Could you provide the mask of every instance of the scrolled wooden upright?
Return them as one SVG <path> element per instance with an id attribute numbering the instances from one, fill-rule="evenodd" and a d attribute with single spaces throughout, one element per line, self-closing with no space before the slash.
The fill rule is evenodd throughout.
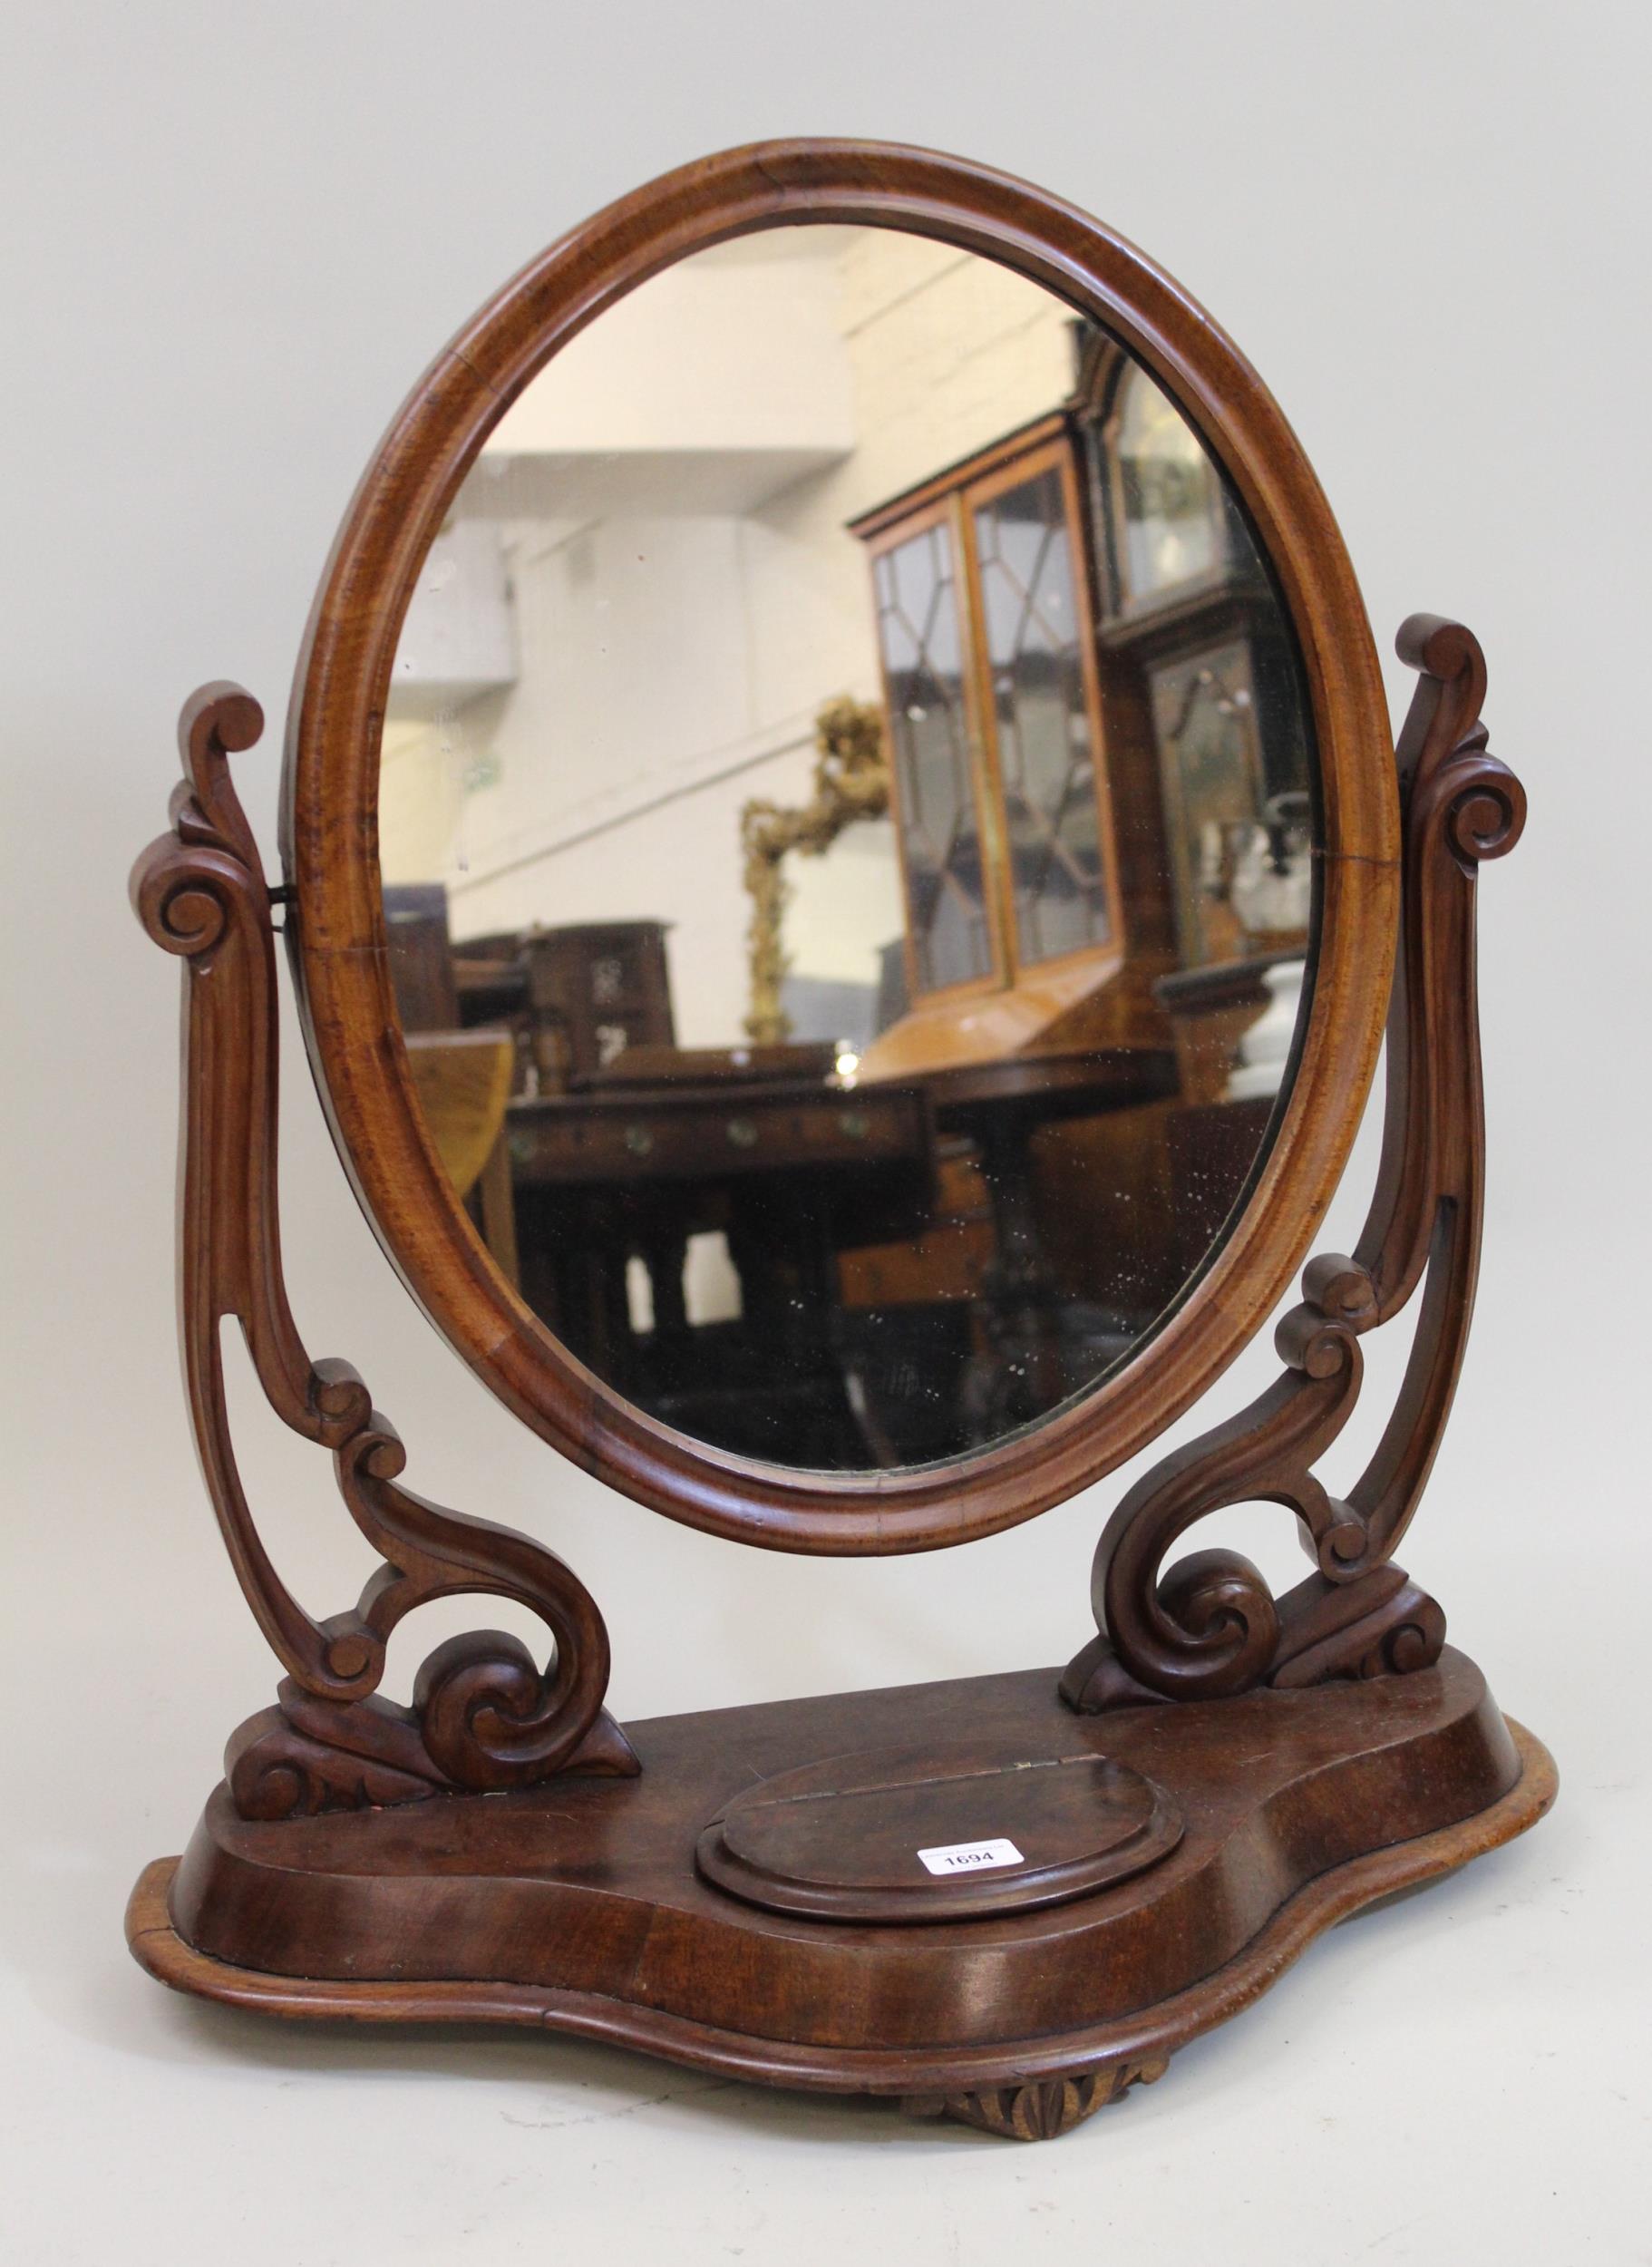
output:
<path id="1" fill-rule="evenodd" d="M 434 1505 L 396 1484 L 407 1459 L 399 1436 L 347 1361 L 311 1362 L 297 1335 L 283 1281 L 276 1202 L 277 1038 L 270 892 L 228 773 L 228 755 L 252 747 L 263 728 L 258 704 L 232 684 L 206 686 L 185 705 L 179 732 L 186 774 L 170 803 L 171 830 L 142 854 L 132 877 L 133 903 L 150 936 L 185 961 L 179 1301 L 185 1378 L 204 1478 L 233 1564 L 254 1616 L 287 1672 L 276 1706 L 240 1727 L 229 1742 L 225 1776 L 240 1815 L 262 1818 L 522 1785 L 565 1769 L 633 1773 L 637 1766 L 623 1735 L 601 1708 L 609 1669 L 607 1631 L 592 1598 L 561 1561 L 523 1535 Z M 316 1622 L 287 1589 L 264 1546 L 237 1472 L 225 1400 L 220 1331 L 226 1318 L 239 1323 L 260 1383 L 276 1414 L 304 1437 L 332 1451 L 340 1492 L 359 1530 L 384 1557 L 354 1608 Z M 542 1674 L 516 1638 L 486 1630 L 447 1641 L 420 1669 L 412 1711 L 375 1698 L 391 1631 L 414 1607 L 467 1591 L 510 1597 L 538 1612 L 554 1640 L 554 1665 Z"/>
<path id="2" fill-rule="evenodd" d="M 1553 1799 L 1554 1766 L 1445 1639 L 1443 1610 L 1397 1563 L 1453 1403 L 1474 1299 L 1484 1172 L 1473 924 L 1478 870 L 1519 839 L 1524 796 L 1486 744 L 1481 647 L 1460 625 L 1415 616 L 1399 643 L 1420 681 L 1394 760 L 1370 634 L 1335 522 L 1289 428 L 1242 356 L 1177 286 L 1093 221 L 1022 183 L 934 153 L 853 142 L 783 142 L 724 154 L 652 184 L 555 246 L 469 326 L 413 392 L 352 502 L 312 618 L 289 733 L 282 889 L 271 892 L 228 773 L 263 725 L 247 693 L 210 685 L 183 712 L 184 780 L 132 882 L 142 925 L 184 968 L 179 1303 L 185 1382 L 208 1493 L 246 1598 L 284 1673 L 274 1703 L 239 1727 L 188 1853 L 148 1868 L 128 1908 L 135 1957 L 180 1990 L 290 2018 L 512 2022 L 611 2040 L 753 2083 L 881 2096 L 1011 2138 L 1051 2138 L 1161 2075 L 1176 2047 L 1242 2009 L 1334 1921 L 1509 1841 Z M 1321 768 L 1312 999 L 1271 1146 L 1220 1248 L 1155 1336 L 1094 1390 L 969 1459 L 884 1472 L 803 1473 L 710 1450 L 646 1416 L 574 1362 L 486 1255 L 421 1125 L 393 1007 L 374 842 L 378 738 L 396 636 L 425 548 L 502 404 L 606 306 L 684 253 L 792 219 L 901 225 L 1004 261 L 1124 342 L 1181 406 L 1249 514 L 1297 645 Z M 1387 1017 L 1387 1112 L 1378 1188 L 1355 1252 L 1312 1259 L 1277 1338 L 1284 1374 L 1255 1404 L 1165 1459 L 1118 1504 L 1093 1564 L 1094 1638 L 1068 1667 L 615 1725 L 604 1621 L 584 1585 L 543 1544 L 403 1488 L 404 1449 L 354 1367 L 307 1355 L 287 1301 L 276 1203 L 277 900 L 324 1099 L 355 1187 L 410 1289 L 509 1410 L 636 1500 L 723 1536 L 811 1553 L 932 1550 L 1005 1530 L 1114 1469 L 1206 1392 L 1266 1318 L 1303 1258 L 1347 1154 Z M 355 1606 L 315 1619 L 281 1580 L 236 1469 L 220 1339 L 233 1319 L 280 1418 L 332 1456 L 345 1507 L 380 1560 Z M 545 1624 L 549 1660 L 489 1630 L 437 1647 L 403 1708 L 379 1697 L 389 1635 L 414 1607 L 462 1591 L 512 1599 Z M 1337 1500 L 1316 1471 L 1361 1390 L 1362 1341 L 1422 1291 L 1421 1319 L 1394 1407 L 1365 1473 Z M 1229 1550 L 1165 1562 L 1197 1521 L 1258 1497 L 1297 1517 L 1313 1571 L 1282 1599 Z M 884 792 L 863 747 L 860 808 Z"/>
<path id="3" fill-rule="evenodd" d="M 1332 1677 L 1406 1672 L 1435 1663 L 1444 1644 L 1444 1613 L 1393 1563 L 1430 1474 L 1457 1385 L 1473 1307 L 1482 1214 L 1483 1129 L 1475 977 L 1474 889 L 1480 864 L 1512 850 L 1525 823 L 1525 793 L 1511 771 L 1489 753 L 1481 712 L 1487 679 L 1480 644 L 1463 625 L 1420 614 L 1402 626 L 1397 649 L 1422 676 L 1396 753 L 1405 824 L 1402 937 L 1389 1013 L 1386 1112 L 1377 1190 L 1355 1255 L 1320 1254 L 1303 1274 L 1303 1301 L 1280 1321 L 1275 1342 L 1287 1373 L 1251 1406 L 1169 1456 L 1128 1493 L 1104 1530 L 1095 1558 L 1092 1595 L 1100 1634 L 1070 1664 L 1062 1689 L 1074 1707 L 1093 1711 L 1153 1700 L 1215 1699 L 1264 1684 L 1293 1689 Z M 1424 1307 L 1394 1409 L 1370 1463 L 1346 1499 L 1332 1499 L 1312 1469 L 1352 1413 L 1364 1379 L 1360 1338 L 1403 1310 L 1426 1276 Z M 1226 1550 L 1199 1552 L 1159 1579 L 1167 1552 L 1197 1520 L 1247 1500 L 1272 1501 L 1294 1512 L 1316 1572 L 1278 1601 L 1251 1562 Z"/>

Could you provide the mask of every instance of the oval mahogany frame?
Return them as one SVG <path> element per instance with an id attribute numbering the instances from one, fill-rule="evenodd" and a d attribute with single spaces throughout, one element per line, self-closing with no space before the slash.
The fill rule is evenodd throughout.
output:
<path id="1" fill-rule="evenodd" d="M 283 785 L 282 859 L 295 902 L 287 923 L 307 1047 L 340 1155 L 383 1246 L 428 1318 L 508 1408 L 567 1456 L 645 1504 L 704 1531 L 776 1549 L 872 1555 L 944 1547 L 1009 1528 L 1064 1499 L 1139 1451 L 1201 1395 L 1264 1323 L 1307 1249 L 1347 1156 L 1375 1065 L 1388 1000 L 1398 914 L 1398 809 L 1387 709 L 1369 625 L 1334 518 L 1297 441 L 1258 377 L 1203 309 L 1133 248 L 1076 209 L 1014 178 L 921 150 L 848 140 L 759 143 L 688 165 L 627 196 L 565 237 L 508 284 L 437 358 L 407 399 L 356 490 L 327 565 L 298 663 Z M 1242 1214 L 1188 1297 L 1123 1367 L 1045 1420 L 967 1457 L 903 1470 L 841 1474 L 770 1465 L 701 1445 L 644 1415 L 573 1358 L 498 1271 L 449 1185 L 421 1122 L 394 1007 L 377 861 L 377 788 L 382 725 L 400 628 L 427 547 L 500 412 L 567 341 L 636 285 L 682 258 L 739 233 L 799 221 L 893 225 L 1003 261 L 1105 325 L 1143 361 L 1190 417 L 1243 497 L 1296 628 L 1322 771 L 1323 844 L 1318 952 L 1307 1027 L 1282 1122 Z"/>

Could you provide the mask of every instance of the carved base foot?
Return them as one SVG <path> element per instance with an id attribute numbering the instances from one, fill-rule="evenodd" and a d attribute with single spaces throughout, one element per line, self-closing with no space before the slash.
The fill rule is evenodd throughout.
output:
<path id="1" fill-rule="evenodd" d="M 1106 2067 L 1069 2078 L 1030 2083 L 978 2092 L 904 2097 L 901 2106 L 907 2115 L 918 2117 L 946 2117 L 1004 2137 L 1025 2142 L 1058 2138 L 1123 2095 L 1132 2085 L 1156 2082 L 1168 2068 L 1169 2056 L 1160 2055 Z"/>

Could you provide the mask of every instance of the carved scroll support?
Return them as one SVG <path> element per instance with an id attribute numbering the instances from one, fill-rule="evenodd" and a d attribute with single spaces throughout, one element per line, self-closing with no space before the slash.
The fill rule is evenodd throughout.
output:
<path id="1" fill-rule="evenodd" d="M 1402 935 L 1388 1023 L 1385 1133 L 1376 1191 L 1354 1256 L 1320 1255 L 1304 1270 L 1302 1300 L 1275 1333 L 1286 1374 L 1249 1407 L 1166 1458 L 1124 1497 L 1103 1531 L 1093 1567 L 1092 1598 L 1099 1634 L 1069 1665 L 1061 1688 L 1071 1705 L 1087 1712 L 1147 1701 L 1215 1698 L 1265 1684 L 1295 1688 L 1334 1677 L 1404 1672 L 1437 1660 L 1444 1639 L 1444 1615 L 1392 1562 L 1426 1484 L 1455 1392 L 1472 1315 L 1479 1258 L 1482 1195 L 1482 1098 L 1476 997 L 1474 897 L 1479 864 L 1514 847 L 1525 822 L 1525 794 L 1511 773 L 1489 754 L 1481 713 L 1487 680 L 1481 648 L 1468 629 L 1435 617 L 1414 616 L 1400 630 L 1398 651 L 1421 676 L 1396 751 L 1404 826 Z M 1361 1337 L 1399 1313 L 1427 1278 L 1404 1379 L 1375 1455 L 1345 1500 L 1332 1499 L 1312 1469 L 1344 1427 L 1362 1386 Z M 1275 1502 L 1294 1513 L 1317 1572 L 1277 1601 L 1253 1564 L 1232 1551 L 1202 1551 L 1160 1573 L 1174 1543 L 1209 1513 L 1248 1501 Z"/>
<path id="2" fill-rule="evenodd" d="M 229 779 L 228 756 L 255 744 L 263 726 L 258 704 L 236 686 L 207 686 L 186 705 L 179 729 L 186 776 L 170 801 L 171 828 L 140 858 L 131 879 L 134 907 L 151 938 L 184 960 L 179 1308 L 185 1379 L 203 1474 L 233 1565 L 258 1622 L 287 1671 L 277 1705 L 237 1732 L 226 1759 L 231 1792 L 243 1815 L 258 1817 L 522 1785 L 562 1770 L 635 1772 L 636 1757 L 601 1706 L 609 1671 L 606 1630 L 590 1595 L 555 1555 L 514 1532 L 433 1505 L 396 1484 L 406 1458 L 398 1438 L 348 1363 L 308 1359 L 289 1309 L 280 1259 L 276 1185 L 277 1036 L 271 900 L 252 835 Z M 219 1333 L 227 1317 L 238 1322 L 262 1388 L 279 1416 L 306 1439 L 333 1451 L 341 1494 L 382 1562 L 355 1608 L 317 1622 L 285 1586 L 263 1544 L 237 1469 L 227 1409 Z M 531 1607 L 555 1639 L 551 1668 L 541 1673 L 519 1640 L 493 1630 L 451 1640 L 420 1669 L 412 1710 L 375 1698 L 392 1630 L 414 1607 L 463 1591 L 496 1594 Z"/>

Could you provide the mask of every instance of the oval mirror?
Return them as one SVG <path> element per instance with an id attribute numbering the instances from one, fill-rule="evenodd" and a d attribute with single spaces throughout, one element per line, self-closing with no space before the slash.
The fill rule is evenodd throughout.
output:
<path id="1" fill-rule="evenodd" d="M 1128 1452 L 1232 1355 L 1300 1252 L 1364 1097 L 1386 987 L 1388 937 L 1380 908 L 1348 926 L 1352 846 L 1377 909 L 1393 854 L 1386 733 L 1364 619 L 1313 478 L 1255 378 L 1183 300 L 1181 360 L 1136 315 L 1116 274 L 1172 298 L 1161 278 L 1098 230 L 1089 287 L 978 242 L 995 178 L 956 169 L 972 227 L 869 225 L 818 190 L 756 229 L 706 219 L 700 242 L 594 288 L 597 254 L 566 251 L 562 335 L 522 289 L 493 311 L 496 358 L 532 365 L 453 418 L 435 372 L 408 416 L 449 419 L 445 444 L 382 466 L 381 489 L 403 492 L 380 748 L 334 771 L 369 784 L 382 909 L 357 885 L 352 919 L 379 918 L 420 1150 L 468 1247 L 463 1272 L 426 1265 L 418 1198 L 351 1120 L 371 1049 L 330 1047 L 316 991 L 341 971 L 329 937 L 303 925 L 312 1031 L 352 1162 L 383 1233 L 436 1317 L 521 1413 L 664 1509 L 731 1527 L 734 1497 L 764 1495 L 769 1540 L 796 1540 L 773 1508 L 900 1493 L 938 1521 L 962 1458 L 1024 1473 L 1020 1493 L 978 1507 L 977 1530 L 1039 1508 L 1025 1444 L 1065 1439 L 1043 1501 Z M 345 722 L 316 651 L 300 744 L 318 779 Z M 1083 1413 L 1113 1406 L 1168 1341 L 1181 1368 L 1083 1455 Z M 1243 1296 L 1207 1299 L 1226 1254 L 1249 1241 Z M 1332 954 L 1344 1002 L 1310 1025 Z M 683 1483 L 712 1471 L 722 1509 Z M 1365 956 L 1353 1015 L 1342 974 Z"/>

